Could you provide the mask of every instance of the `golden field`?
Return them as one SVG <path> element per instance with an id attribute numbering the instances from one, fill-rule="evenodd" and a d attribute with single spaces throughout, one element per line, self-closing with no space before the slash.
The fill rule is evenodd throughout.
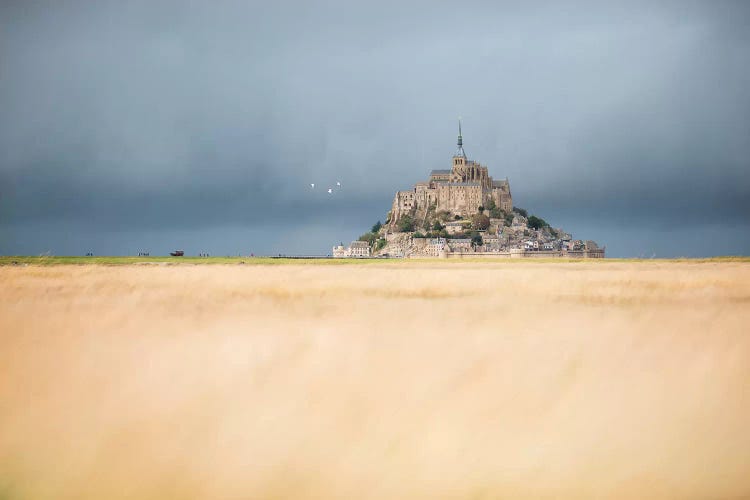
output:
<path id="1" fill-rule="evenodd" d="M 750 498 L 750 262 L 371 262 L 366 265 L 77 265 L 0 267 L 0 498 L 4 499 L 468 498 Z"/>

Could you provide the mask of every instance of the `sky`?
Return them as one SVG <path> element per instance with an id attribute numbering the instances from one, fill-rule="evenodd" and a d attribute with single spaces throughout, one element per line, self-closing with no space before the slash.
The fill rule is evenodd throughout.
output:
<path id="1" fill-rule="evenodd" d="M 493 1 L 328 2 L 14 1 L 0 1 L 0 255 L 164 254 L 179 248 L 192 255 L 328 254 L 334 244 L 354 240 L 387 214 L 395 192 L 427 178 L 431 169 L 450 168 L 460 115 L 466 155 L 488 166 L 492 177 L 509 179 L 515 204 L 582 239 L 595 239 L 613 257 L 689 257 L 750 254 L 750 1 L 507 2 Z"/>

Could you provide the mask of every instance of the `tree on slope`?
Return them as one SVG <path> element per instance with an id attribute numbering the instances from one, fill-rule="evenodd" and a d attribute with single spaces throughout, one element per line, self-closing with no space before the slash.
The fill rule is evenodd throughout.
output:
<path id="1" fill-rule="evenodd" d="M 478 213 L 473 216 L 471 221 L 472 223 L 472 227 L 477 230 L 485 230 L 489 227 L 490 223 L 490 219 L 488 216 L 481 213 Z"/>
<path id="2" fill-rule="evenodd" d="M 397 227 L 400 232 L 410 232 L 414 231 L 414 221 L 412 217 L 408 215 L 405 215 L 399 219 L 397 223 Z"/>
<path id="3" fill-rule="evenodd" d="M 549 226 L 549 224 L 541 218 L 534 216 L 536 215 L 531 215 L 528 219 L 527 223 L 530 228 L 538 230 L 539 229 Z"/>

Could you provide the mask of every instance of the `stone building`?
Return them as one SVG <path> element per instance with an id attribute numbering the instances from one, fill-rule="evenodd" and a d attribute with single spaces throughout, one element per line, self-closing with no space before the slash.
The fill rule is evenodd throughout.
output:
<path id="1" fill-rule="evenodd" d="M 427 247 L 427 253 L 432 256 L 439 257 L 442 253 L 446 251 L 447 245 L 447 240 L 444 238 L 434 238 L 429 241 Z"/>
<path id="2" fill-rule="evenodd" d="M 333 247 L 332 252 L 332 256 L 335 258 L 359 258 L 370 257 L 371 253 L 370 245 L 365 241 L 353 241 L 348 248 L 344 248 L 343 244 L 338 245 Z"/>
<path id="3" fill-rule="evenodd" d="M 467 221 L 450 221 L 445 223 L 444 228 L 448 234 L 452 234 L 463 233 L 467 228 L 471 224 Z"/>
<path id="4" fill-rule="evenodd" d="M 346 257 L 346 255 L 347 249 L 343 246 L 343 242 L 342 244 L 333 247 L 332 252 L 332 256 L 335 258 L 342 258 Z"/>
<path id="5" fill-rule="evenodd" d="M 349 251 L 349 257 L 370 257 L 370 245 L 365 241 L 353 241 L 350 246 Z"/>
<path id="6" fill-rule="evenodd" d="M 487 252 L 491 251 L 494 252 L 500 251 L 501 247 L 501 240 L 498 236 L 492 235 L 483 236 L 483 250 Z"/>
<path id="7" fill-rule="evenodd" d="M 459 121 L 458 147 L 452 158 L 452 165 L 450 169 L 432 170 L 428 181 L 416 183 L 413 189 L 397 192 L 393 200 L 389 223 L 392 225 L 405 215 L 417 217 L 423 216 L 428 210 L 443 211 L 466 217 L 476 214 L 480 206 L 488 206 L 491 199 L 499 209 L 510 212 L 513 206 L 512 197 L 508 180 L 494 180 L 488 173 L 487 167 L 467 158 L 462 143 L 461 125 Z"/>
<path id="8" fill-rule="evenodd" d="M 451 252 L 468 252 L 472 251 L 472 243 L 471 239 L 465 238 L 459 239 L 452 239 L 448 240 L 448 247 Z"/>

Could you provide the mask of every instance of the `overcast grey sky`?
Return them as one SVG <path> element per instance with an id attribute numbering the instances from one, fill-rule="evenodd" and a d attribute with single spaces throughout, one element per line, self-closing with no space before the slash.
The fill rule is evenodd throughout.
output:
<path id="1" fill-rule="evenodd" d="M 750 1 L 668 2 L 436 2 L 196 2 L 136 1 L 58 2 L 0 2 L 0 254 L 132 254 L 144 249 L 159 255 L 174 249 L 215 254 L 329 253 L 333 243 L 351 241 L 388 212 L 394 191 L 409 188 L 434 168 L 449 168 L 456 137 L 456 117 L 463 116 L 465 149 L 469 157 L 489 166 L 491 176 L 510 179 L 515 203 L 578 236 L 607 245 L 609 256 L 692 256 L 750 253 Z M 330 197 L 321 190 L 339 180 L 343 188 Z"/>

